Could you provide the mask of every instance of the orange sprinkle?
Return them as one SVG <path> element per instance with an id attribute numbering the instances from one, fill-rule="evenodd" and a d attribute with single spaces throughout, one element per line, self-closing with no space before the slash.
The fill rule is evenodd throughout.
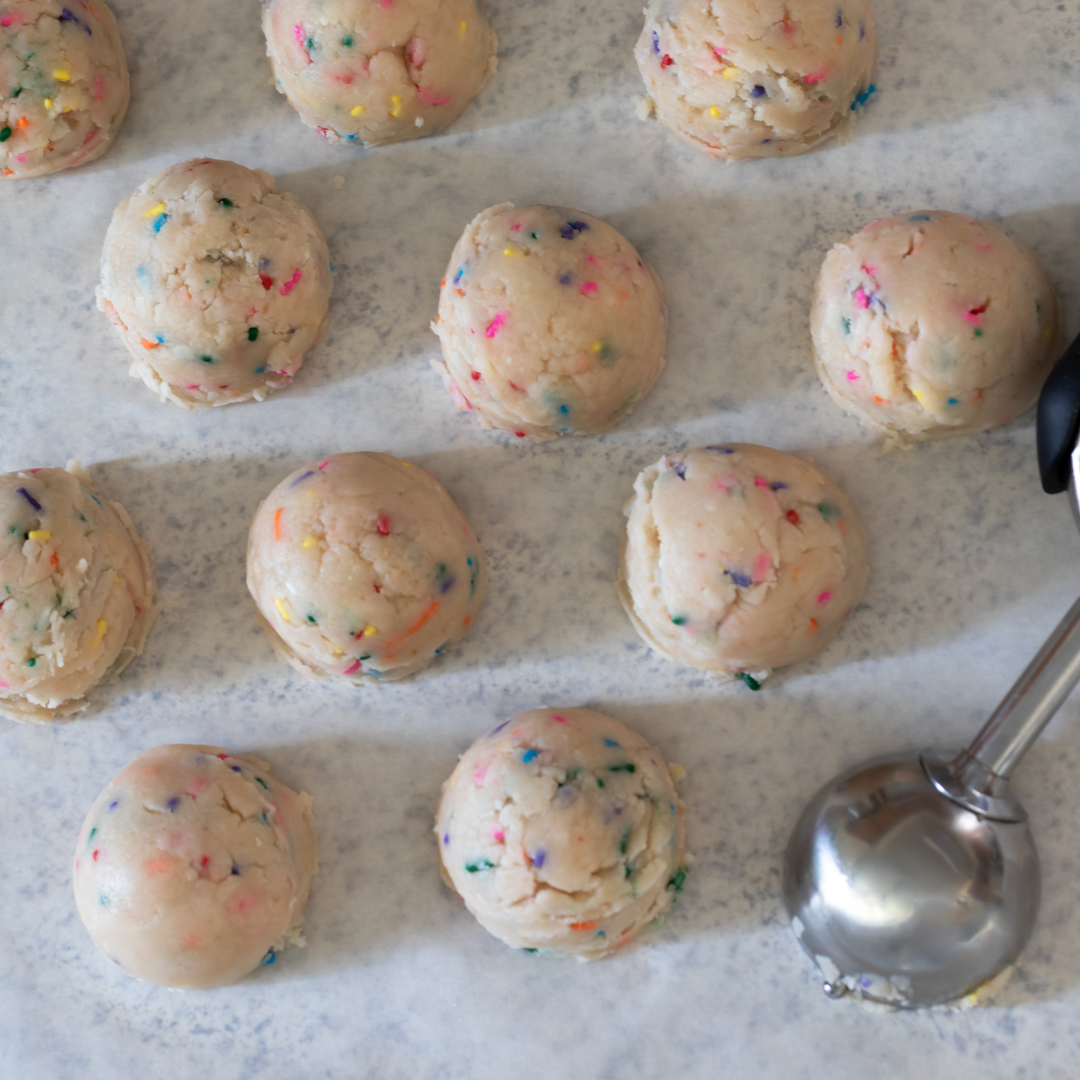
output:
<path id="1" fill-rule="evenodd" d="M 838 528 L 841 534 L 846 534 L 847 528 L 846 522 L 842 518 L 838 523 Z"/>
<path id="2" fill-rule="evenodd" d="M 570 929 L 574 931 L 588 931 L 594 929 L 596 925 L 595 921 L 585 921 L 583 922 L 576 922 L 571 924 Z"/>
<path id="3" fill-rule="evenodd" d="M 411 635 L 419 630 L 437 611 L 439 607 L 439 601 L 433 600 L 431 604 L 421 616 L 408 629 L 407 633 Z"/>
<path id="4" fill-rule="evenodd" d="M 875 395 L 873 399 L 875 403 L 882 403 L 885 399 L 879 396 Z"/>
<path id="5" fill-rule="evenodd" d="M 29 126 L 30 122 L 26 116 L 22 116 L 16 123 L 16 128 L 21 130 Z"/>
<path id="6" fill-rule="evenodd" d="M 441 284 L 440 287 L 445 287 L 446 283 L 446 281 L 445 277 L 441 280 Z"/>
<path id="7" fill-rule="evenodd" d="M 471 616 L 466 615 L 463 620 L 463 625 L 468 626 L 471 622 Z"/>
<path id="8" fill-rule="evenodd" d="M 812 635 L 816 635 L 818 631 L 818 624 L 817 620 L 812 618 L 810 621 L 810 631 Z"/>
<path id="9" fill-rule="evenodd" d="M 198 934 L 193 931 L 187 934 L 184 940 L 184 944 L 190 948 L 197 948 L 201 946 L 202 942 Z"/>
<path id="10" fill-rule="evenodd" d="M 156 859 L 150 859 L 146 861 L 145 866 L 146 871 L 150 874 L 156 875 L 168 872 L 171 866 L 171 860 L 167 858 L 158 858 Z"/>
<path id="11" fill-rule="evenodd" d="M 274 518 L 274 535 L 276 541 L 280 541 L 282 537 L 281 530 L 281 516 L 284 508 L 279 508 L 275 511 Z"/>
<path id="12" fill-rule="evenodd" d="M 149 350 L 158 347 L 159 342 L 152 342 L 142 337 L 140 343 L 142 347 Z"/>
<path id="13" fill-rule="evenodd" d="M 51 556 L 49 561 L 52 566 L 57 567 L 59 566 L 59 560 L 56 552 L 54 551 Z"/>

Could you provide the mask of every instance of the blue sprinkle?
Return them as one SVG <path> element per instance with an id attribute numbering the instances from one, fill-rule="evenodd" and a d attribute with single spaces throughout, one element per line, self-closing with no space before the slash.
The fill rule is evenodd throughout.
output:
<path id="1" fill-rule="evenodd" d="M 724 570 L 732 580 L 736 586 L 747 588 L 751 586 L 752 581 L 749 576 L 730 570 Z"/>
<path id="2" fill-rule="evenodd" d="M 528 763 L 535 759 L 538 755 L 538 751 L 535 749 L 528 749 L 523 755 L 522 759 L 523 763 Z"/>
<path id="3" fill-rule="evenodd" d="M 654 54 L 659 54 L 660 48 L 658 34 L 654 31 L 652 34 L 652 42 L 653 50 Z"/>
<path id="4" fill-rule="evenodd" d="M 568 414 L 569 410 L 569 406 L 564 404 L 565 405 L 560 406 L 558 410 L 560 414 L 564 415 Z"/>
<path id="5" fill-rule="evenodd" d="M 153 227 L 154 233 L 159 233 L 163 225 L 168 219 L 168 214 L 160 214 L 155 220 Z"/>
<path id="6" fill-rule="evenodd" d="M 100 507 L 102 505 L 100 501 L 96 496 L 91 493 L 87 492 L 96 504 L 97 503 Z"/>
<path id="7" fill-rule="evenodd" d="M 686 469 L 684 463 L 677 463 L 673 470 L 679 478 L 685 480 Z"/>
<path id="8" fill-rule="evenodd" d="M 909 222 L 922 221 L 930 221 L 931 219 L 929 215 L 915 215 L 908 218 Z"/>
<path id="9" fill-rule="evenodd" d="M 603 741 L 606 746 L 613 747 L 619 747 L 620 744 L 616 741 L 606 737 Z"/>
<path id="10" fill-rule="evenodd" d="M 167 802 L 167 807 L 170 812 L 174 812 L 178 809 L 180 802 L 179 797 L 173 797 Z"/>
<path id="11" fill-rule="evenodd" d="M 255 369 L 255 373 L 265 373 L 266 369 L 266 367 L 265 366 L 261 366 Z"/>
<path id="12" fill-rule="evenodd" d="M 466 268 L 463 264 L 458 270 L 453 279 L 453 284 L 457 285 L 464 274 Z"/>
<path id="13" fill-rule="evenodd" d="M 445 594 L 455 584 L 456 580 L 455 576 L 450 576 L 441 584 L 441 593 Z"/>
<path id="14" fill-rule="evenodd" d="M 355 134 L 347 134 L 346 137 L 348 141 L 355 141 L 359 137 Z"/>
<path id="15" fill-rule="evenodd" d="M 468 558 L 467 559 L 467 563 L 470 567 L 474 565 L 474 560 L 470 557 Z"/>
<path id="16" fill-rule="evenodd" d="M 450 841 L 450 833 L 445 833 L 443 837 L 443 843 L 448 846 Z"/>
<path id="17" fill-rule="evenodd" d="M 260 966 L 268 966 L 272 964 L 276 961 L 276 955 L 272 949 L 264 956 L 260 962 Z"/>
<path id="18" fill-rule="evenodd" d="M 566 285 L 570 283 L 572 279 L 572 274 L 568 273 L 562 275 L 559 280 L 561 284 Z"/>
<path id="19" fill-rule="evenodd" d="M 335 273 L 336 269 L 335 264 L 331 263 L 329 264 L 331 273 Z"/>
<path id="20" fill-rule="evenodd" d="M 783 482 L 773 482 L 770 486 L 773 491 L 781 490 L 789 487 L 789 485 Z"/>
<path id="21" fill-rule="evenodd" d="M 723 446 L 715 445 L 705 446 L 705 449 L 730 455 L 735 453 L 733 449 Z"/>
<path id="22" fill-rule="evenodd" d="M 958 400 L 954 398 L 950 398 L 946 400 L 949 406 L 954 406 L 958 404 Z"/>
<path id="23" fill-rule="evenodd" d="M 598 931 L 596 936 L 599 937 L 604 937 L 605 935 L 605 931 L 601 930 L 602 931 Z"/>
<path id="24" fill-rule="evenodd" d="M 536 852 L 532 857 L 533 864 L 538 868 L 542 868 L 546 860 L 546 852 L 542 850 Z"/>
<path id="25" fill-rule="evenodd" d="M 155 335 L 156 340 L 160 345 L 160 343 L 164 343 L 164 339 L 165 340 L 163 335 Z"/>
<path id="26" fill-rule="evenodd" d="M 876 92 L 876 86 L 872 83 L 866 91 L 856 96 L 851 106 L 852 111 L 865 104 L 868 99 Z"/>
<path id="27" fill-rule="evenodd" d="M 765 96 L 766 92 L 764 87 L 760 85 L 755 85 L 750 92 L 752 98 L 758 98 Z"/>

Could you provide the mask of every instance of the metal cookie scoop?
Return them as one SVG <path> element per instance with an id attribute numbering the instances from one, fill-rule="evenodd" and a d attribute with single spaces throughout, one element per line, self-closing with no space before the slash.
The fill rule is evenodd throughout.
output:
<path id="1" fill-rule="evenodd" d="M 853 991 L 871 1000 L 905 1008 L 928 1006 L 965 996 L 1013 962 L 1028 943 L 1041 897 L 1038 857 L 1025 812 L 1008 785 L 1013 771 L 1080 678 L 1080 603 L 1078 599 L 968 748 L 952 757 L 928 751 L 879 758 L 853 768 L 824 787 L 804 809 L 786 849 L 783 883 L 784 898 L 798 941 L 823 972 L 825 993 L 836 998 Z M 1056 364 L 1039 398 L 1038 449 L 1043 488 L 1052 494 L 1067 488 L 1080 526 L 1080 337 Z"/>

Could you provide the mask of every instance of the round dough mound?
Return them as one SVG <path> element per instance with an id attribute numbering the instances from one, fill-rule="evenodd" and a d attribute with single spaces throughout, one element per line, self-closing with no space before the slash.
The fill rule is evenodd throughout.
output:
<path id="1" fill-rule="evenodd" d="M 28 470 L 0 475 L 0 710 L 16 721 L 48 721 L 86 708 L 85 695 L 98 684 L 117 676 L 141 651 L 158 611 L 151 553 L 120 504 L 101 500 L 90 489 L 90 478 L 74 464 L 67 470 L 56 468 Z"/>
<path id="2" fill-rule="evenodd" d="M 134 359 L 130 371 L 164 398 L 191 409 L 263 398 L 291 382 L 306 353 L 322 336 L 332 284 L 327 244 L 312 215 L 293 194 L 277 192 L 269 174 L 227 161 L 205 159 L 178 163 L 144 183 L 116 209 L 107 233 L 102 258 L 98 305 L 112 319 Z"/>
<path id="3" fill-rule="evenodd" d="M 162 745 L 137 756 L 99 795 L 84 822 L 76 848 L 73 875 L 76 904 L 85 927 L 101 952 L 129 974 L 159 985 L 181 988 L 206 988 L 234 983 L 263 963 L 271 963 L 286 944 L 302 943 L 299 928 L 319 854 L 308 795 L 295 793 L 275 779 L 264 761 L 234 756 L 215 746 Z"/>
<path id="4" fill-rule="evenodd" d="M 331 142 L 349 141 L 377 145 L 434 134 L 449 126 L 496 70 L 496 42 L 482 0 L 321 0 L 269 0 L 263 4 L 263 29 L 278 91 L 285 94 L 302 119 Z"/>
<path id="5" fill-rule="evenodd" d="M 482 212 L 469 224 L 453 251 L 440 294 L 439 317 L 433 328 L 440 339 L 444 360 L 435 364 L 460 409 L 473 409 L 484 426 L 539 440 L 570 434 L 589 434 L 605 430 L 627 415 L 652 386 L 663 368 L 666 336 L 666 310 L 660 281 L 619 231 L 597 218 L 564 207 L 500 205 Z"/>
<path id="6" fill-rule="evenodd" d="M 129 74 L 116 20 L 109 8 L 99 0 L 92 5 L 75 0 L 6 0 L 0 12 L 0 178 L 14 180 L 52 173 L 92 161 L 108 150 L 122 123 L 129 103 Z"/>
<path id="7" fill-rule="evenodd" d="M 1058 315 L 1056 297 L 1046 275 L 1028 251 L 986 222 L 943 211 L 920 211 L 874 222 L 828 253 L 819 275 L 810 319 L 817 372 L 833 400 L 871 428 L 901 442 L 983 431 L 1023 412 L 1034 403 L 1054 361 Z"/>
<path id="8" fill-rule="evenodd" d="M 498 726 L 468 749 L 444 786 L 435 824 L 444 875 L 483 927 L 510 946 L 587 959 L 601 958 L 628 942 L 670 907 L 685 878 L 683 809 L 667 767 L 646 740 L 611 717 L 589 710 L 544 708 L 523 713 Z"/>
<path id="9" fill-rule="evenodd" d="M 250 529 L 246 580 L 277 655 L 303 674 L 353 684 L 369 684 L 402 679 L 420 670 L 464 637 L 483 600 L 486 582 L 483 555 L 472 527 L 441 484 L 424 470 L 391 455 L 369 452 L 340 454 L 311 463 L 282 480 L 259 507 Z"/>
<path id="10" fill-rule="evenodd" d="M 862 595 L 867 575 L 866 537 L 852 502 L 829 475 L 806 460 L 763 446 L 735 443 L 694 449 L 665 456 L 638 476 L 625 511 L 629 520 L 620 562 L 619 589 L 624 608 L 643 639 L 671 661 L 726 676 L 744 678 L 753 689 L 773 669 L 809 660 L 826 646 Z"/>
<path id="11" fill-rule="evenodd" d="M 834 136 L 848 137 L 858 110 L 875 90 L 871 82 L 876 61 L 876 30 L 866 0 L 709 0 L 648 0 L 643 30 L 635 48 L 636 61 L 660 120 L 685 141 L 713 157 L 730 159 L 802 154 Z"/>

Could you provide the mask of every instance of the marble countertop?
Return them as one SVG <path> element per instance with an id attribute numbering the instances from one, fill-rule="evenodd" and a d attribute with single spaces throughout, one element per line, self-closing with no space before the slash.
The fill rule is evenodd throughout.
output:
<path id="1" fill-rule="evenodd" d="M 874 0 L 881 47 L 878 92 L 850 143 L 798 158 L 727 166 L 707 159 L 636 113 L 639 3 L 520 0 L 489 5 L 500 43 L 499 73 L 445 136 L 371 151 L 326 145 L 272 89 L 255 4 L 115 0 L 132 71 L 132 107 L 116 146 L 100 161 L 75 171 L 0 187 L 0 470 L 82 461 L 104 494 L 123 503 L 156 553 L 164 610 L 142 658 L 77 721 L 47 727 L 0 724 L 0 1075 L 25 1080 L 115 1077 L 270 1078 L 807 1078 L 870 1072 L 887 1078 L 1069 1078 L 1080 1075 L 1080 782 L 1080 699 L 1068 701 L 1015 782 L 1029 810 L 1044 865 L 1044 907 L 1013 980 L 989 1005 L 958 1013 L 884 1014 L 826 999 L 787 925 L 780 894 L 781 850 L 804 801 L 841 767 L 878 751 L 967 741 L 1080 591 L 1080 546 L 1065 499 L 1041 493 L 1030 413 L 993 432 L 877 457 L 875 440 L 829 402 L 812 369 L 807 320 L 813 277 L 828 247 L 874 218 L 917 208 L 949 208 L 993 219 L 1033 250 L 1060 292 L 1068 335 L 1080 329 L 1080 24 L 1077 5 L 1006 0 Z M 484 933 L 440 881 L 431 827 L 440 785 L 462 750 L 495 721 L 544 703 L 596 707 L 637 728 L 690 774 L 682 786 L 694 863 L 681 903 L 638 949 L 590 966 L 514 953 Z M 624 503 L 636 473 L 666 450 L 721 440 L 757 441 L 809 455 L 837 476 L 861 510 L 870 539 L 871 575 L 865 599 L 825 655 L 758 693 L 713 683 L 650 654 L 624 617 L 613 586 Z M 218 743 L 266 758 L 287 783 L 312 793 L 323 853 L 305 921 L 308 945 L 229 989 L 182 993 L 140 983 L 109 967 L 82 930 L 71 895 L 70 860 L 79 825 L 100 788 L 138 751 L 173 741 Z M 199 154 L 267 169 L 316 214 L 337 264 L 329 331 L 290 389 L 265 402 L 194 413 L 159 403 L 127 372 L 128 354 L 93 300 L 101 242 L 114 205 L 158 169 Z M 562 203 L 607 218 L 655 265 L 670 299 L 669 364 L 652 394 L 613 433 L 533 447 L 484 432 L 453 407 L 430 364 L 438 283 L 456 237 L 475 212 L 502 201 Z M 273 658 L 244 587 L 244 539 L 255 506 L 277 481 L 316 454 L 375 448 L 410 458 L 437 475 L 470 516 L 490 561 L 489 598 L 466 642 L 411 682 L 354 692 L 308 683 Z"/>

